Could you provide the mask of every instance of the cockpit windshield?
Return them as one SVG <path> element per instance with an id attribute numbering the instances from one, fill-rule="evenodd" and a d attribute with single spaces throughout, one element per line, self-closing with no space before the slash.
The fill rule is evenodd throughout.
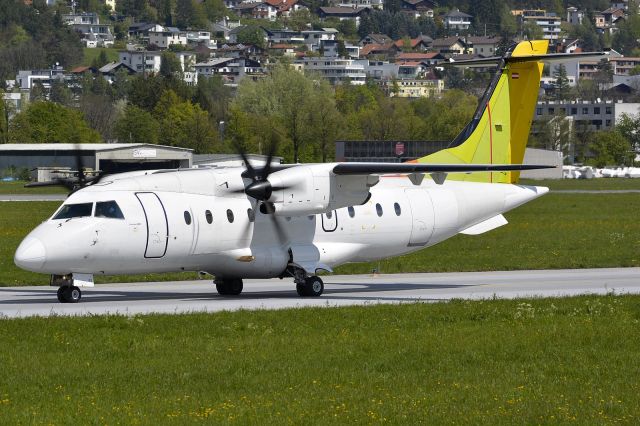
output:
<path id="1" fill-rule="evenodd" d="M 124 216 L 118 205 L 115 201 L 107 201 L 103 202 L 96 202 L 95 217 L 109 218 L 120 219 L 124 219 Z"/>
<path id="2" fill-rule="evenodd" d="M 92 212 L 93 203 L 81 203 L 79 204 L 65 204 L 52 219 L 56 220 L 59 219 L 69 219 L 79 217 L 84 217 L 91 216 Z"/>

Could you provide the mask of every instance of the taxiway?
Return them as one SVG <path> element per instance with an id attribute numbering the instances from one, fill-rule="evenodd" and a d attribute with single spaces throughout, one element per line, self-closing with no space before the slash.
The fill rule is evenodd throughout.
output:
<path id="1" fill-rule="evenodd" d="M 640 294 L 640 268 L 553 270 L 455 273 L 426 273 L 420 274 L 324 276 L 325 292 L 320 298 L 299 298 L 290 280 L 245 280 L 244 293 L 236 297 L 219 297 L 211 280 L 151 283 L 105 284 L 83 290 L 82 300 L 76 304 L 60 304 L 56 298 L 56 288 L 46 286 L 32 287 L 0 287 L 0 317 L 52 316 L 57 315 L 83 315 L 169 313 L 208 312 L 245 309 L 276 309 L 316 306 L 333 306 L 444 301 L 452 299 L 470 299 L 573 296 L 583 294 Z"/>

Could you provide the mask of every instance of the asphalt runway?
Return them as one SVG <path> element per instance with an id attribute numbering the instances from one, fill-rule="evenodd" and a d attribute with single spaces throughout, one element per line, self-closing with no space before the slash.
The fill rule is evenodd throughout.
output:
<path id="1" fill-rule="evenodd" d="M 82 300 L 76 304 L 60 304 L 56 298 L 56 288 L 47 286 L 31 287 L 0 287 L 0 317 L 15 317 L 67 315 L 97 315 L 112 314 L 129 315 L 153 313 L 176 313 L 230 311 L 245 309 L 276 309 L 314 306 L 318 307 L 391 303 L 435 302 L 455 299 L 472 299 L 570 296 L 584 294 L 640 294 L 640 268 L 617 268 L 613 269 L 594 269 L 458 273 L 434 273 L 383 275 L 324 276 L 325 292 L 320 298 L 301 298 L 296 294 L 292 280 L 245 280 L 244 292 L 240 296 L 226 297 L 219 296 L 210 280 L 152 283 L 105 284 L 83 290 Z"/>

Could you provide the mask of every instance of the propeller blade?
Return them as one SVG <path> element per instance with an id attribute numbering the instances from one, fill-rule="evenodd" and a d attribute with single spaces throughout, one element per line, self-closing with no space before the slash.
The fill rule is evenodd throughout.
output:
<path id="1" fill-rule="evenodd" d="M 266 202 L 261 205 L 261 207 L 264 206 L 264 209 L 268 215 L 269 215 L 275 230 L 276 235 L 281 245 L 285 244 L 288 240 L 288 236 L 287 236 L 286 232 L 279 222 L 277 216 L 273 213 L 275 213 L 275 207 L 272 203 Z"/>

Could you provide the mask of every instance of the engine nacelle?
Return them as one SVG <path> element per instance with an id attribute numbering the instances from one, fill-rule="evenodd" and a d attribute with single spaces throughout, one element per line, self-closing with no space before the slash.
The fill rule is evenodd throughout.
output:
<path id="1" fill-rule="evenodd" d="M 300 216 L 325 213 L 337 209 L 350 206 L 363 204 L 370 197 L 369 189 L 379 181 L 379 176 L 361 175 L 335 175 L 332 171 L 335 166 L 335 162 L 325 164 L 314 164 L 297 166 L 272 173 L 268 178 L 274 189 L 268 201 L 273 203 L 275 207 L 275 214 L 281 216 Z"/>

